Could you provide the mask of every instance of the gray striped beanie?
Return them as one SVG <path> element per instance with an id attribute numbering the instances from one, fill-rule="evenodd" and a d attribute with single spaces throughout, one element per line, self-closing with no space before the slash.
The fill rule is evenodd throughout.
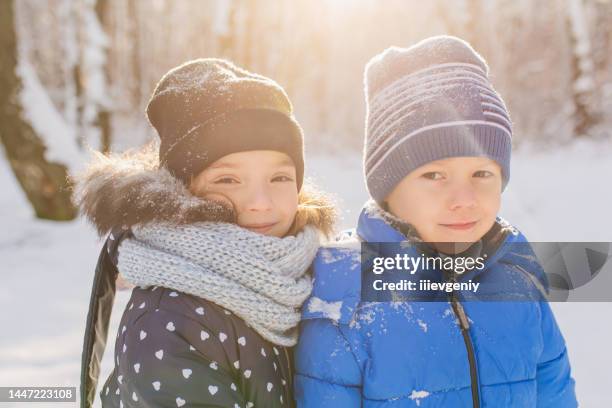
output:
<path id="1" fill-rule="evenodd" d="M 365 88 L 367 109 L 365 126 L 364 167 L 366 184 L 371 197 L 380 204 L 385 200 L 399 182 L 413 170 L 431 161 L 460 156 L 483 156 L 496 161 L 502 169 L 502 190 L 507 184 L 510 172 L 512 126 L 505 104 L 490 82 L 488 76 L 488 66 L 482 57 L 466 42 L 458 38 L 449 36 L 436 36 L 424 40 L 409 48 L 390 47 L 369 61 L 365 69 Z"/>

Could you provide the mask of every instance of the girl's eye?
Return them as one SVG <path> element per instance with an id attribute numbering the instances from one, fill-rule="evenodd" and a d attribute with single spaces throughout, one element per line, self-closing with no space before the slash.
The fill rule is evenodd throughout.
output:
<path id="1" fill-rule="evenodd" d="M 434 180 L 438 180 L 442 178 L 442 174 L 439 172 L 429 172 L 425 173 L 421 176 L 427 179 Z"/>
<path id="2" fill-rule="evenodd" d="M 483 178 L 492 177 L 494 174 L 492 172 L 484 170 L 482 170 L 474 173 L 474 176 Z"/>
<path id="3" fill-rule="evenodd" d="M 232 184 L 237 183 L 239 182 L 235 179 L 230 177 L 223 177 L 214 181 L 214 184 Z"/>
<path id="4" fill-rule="evenodd" d="M 279 176 L 277 176 L 272 179 L 273 182 L 290 182 L 294 180 L 290 177 L 283 175 Z"/>

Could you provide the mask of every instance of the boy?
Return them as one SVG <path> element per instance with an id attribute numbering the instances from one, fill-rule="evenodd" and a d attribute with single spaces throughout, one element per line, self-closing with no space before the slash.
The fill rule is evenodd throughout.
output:
<path id="1" fill-rule="evenodd" d="M 299 407 L 577 407 L 565 342 L 546 301 L 507 301 L 465 302 L 469 294 L 432 295 L 428 302 L 367 302 L 363 299 L 359 243 L 412 243 L 411 255 L 418 256 L 424 247 L 428 254 L 446 259 L 466 255 L 484 260 L 484 267 L 466 272 L 418 269 L 413 276 L 432 282 L 479 282 L 489 291 L 509 287 L 538 292 L 546 283 L 542 270 L 529 252 L 525 253 L 526 238 L 498 215 L 501 193 L 508 184 L 512 128 L 504 102 L 490 84 L 486 62 L 465 41 L 450 36 L 432 37 L 407 49 L 391 48 L 369 61 L 365 74 L 367 107 L 364 167 L 367 187 L 372 199 L 361 213 L 353 242 L 346 240 L 320 250 L 314 264 L 315 290 L 303 309 L 300 339 L 296 351 L 296 397 Z M 499 295 L 492 300 L 508 300 Z"/>

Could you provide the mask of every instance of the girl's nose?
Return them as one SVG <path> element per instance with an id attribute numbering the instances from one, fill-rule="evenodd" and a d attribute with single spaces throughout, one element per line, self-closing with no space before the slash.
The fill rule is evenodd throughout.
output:
<path id="1" fill-rule="evenodd" d="M 247 195 L 245 209 L 249 211 L 266 211 L 272 209 L 272 200 L 270 194 L 268 190 L 265 186 L 255 186 L 249 190 Z"/>

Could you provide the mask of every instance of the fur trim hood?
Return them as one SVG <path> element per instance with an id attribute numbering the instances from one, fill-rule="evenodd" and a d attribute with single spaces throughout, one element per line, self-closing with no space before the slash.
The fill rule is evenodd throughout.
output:
<path id="1" fill-rule="evenodd" d="M 217 201 L 203 199 L 192 194 L 181 181 L 171 175 L 169 171 L 159 165 L 157 145 L 151 144 L 142 149 L 108 156 L 95 151 L 94 158 L 85 171 L 73 180 L 75 187 L 73 199 L 80 211 L 95 227 L 101 236 L 118 227 L 129 228 L 133 226 L 159 222 L 179 224 L 185 224 L 210 221 L 215 222 L 235 222 L 236 218 L 233 209 Z M 331 234 L 336 218 L 336 210 L 330 199 L 314 189 L 313 185 L 304 185 L 300 193 L 298 212 L 295 219 L 302 219 L 304 224 L 312 224 L 327 235 Z"/>

